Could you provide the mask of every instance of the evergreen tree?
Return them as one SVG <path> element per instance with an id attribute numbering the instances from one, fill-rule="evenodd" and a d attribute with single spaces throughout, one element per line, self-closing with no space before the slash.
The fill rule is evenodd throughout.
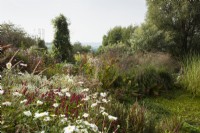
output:
<path id="1" fill-rule="evenodd" d="M 68 28 L 69 23 L 67 21 L 66 17 L 63 15 L 61 14 L 53 20 L 53 23 L 55 30 L 54 38 L 53 43 L 53 48 L 54 56 L 58 59 L 62 61 L 67 61 L 71 62 L 73 60 L 72 47 L 70 41 L 69 29 Z"/>

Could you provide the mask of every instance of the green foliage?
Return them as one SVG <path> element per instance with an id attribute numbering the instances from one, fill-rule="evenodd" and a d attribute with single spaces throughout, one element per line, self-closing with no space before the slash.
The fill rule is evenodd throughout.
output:
<path id="1" fill-rule="evenodd" d="M 79 53 L 87 53 L 91 52 L 91 46 L 90 45 L 84 46 L 79 42 L 75 42 L 73 45 L 73 52 L 74 54 Z"/>
<path id="2" fill-rule="evenodd" d="M 26 33 L 22 28 L 18 27 L 15 25 L 11 23 L 2 23 L 4 24 L 0 24 L 0 45 L 3 44 L 3 45 L 7 44 L 11 44 L 16 47 L 21 48 L 28 48 L 34 45 L 37 45 L 36 39 L 33 38 Z"/>
<path id="3" fill-rule="evenodd" d="M 115 27 L 109 31 L 108 31 L 107 35 L 104 35 L 103 38 L 103 43 L 102 41 L 103 46 L 113 45 L 117 44 L 121 42 L 127 45 L 130 45 L 130 42 L 129 41 L 131 36 L 134 31 L 135 31 L 136 27 L 131 26 L 127 27 L 115 26 L 117 27 Z"/>
<path id="4" fill-rule="evenodd" d="M 38 48 L 40 48 L 45 51 L 47 51 L 47 46 L 45 45 L 45 41 L 39 38 L 37 41 Z"/>
<path id="5" fill-rule="evenodd" d="M 52 21 L 55 29 L 54 39 L 53 42 L 53 46 L 52 48 L 54 52 L 54 56 L 58 59 L 62 61 L 73 61 L 72 47 L 70 42 L 70 38 L 69 29 L 68 30 L 69 23 L 67 21 L 66 17 L 63 15 L 61 14 Z"/>
<path id="6" fill-rule="evenodd" d="M 140 50 L 145 51 L 169 51 L 169 43 L 171 42 L 167 42 L 166 38 L 165 37 L 165 32 L 162 32 L 164 31 L 158 29 L 155 25 L 149 23 L 145 23 L 136 29 L 131 38 L 131 47 L 132 47 L 134 51 Z"/>
<path id="7" fill-rule="evenodd" d="M 183 75 L 181 75 L 180 82 L 186 89 L 192 93 L 194 94 L 192 95 L 196 95 L 200 96 L 200 84 L 199 80 L 200 76 L 200 67 L 199 69 L 200 63 L 200 59 L 198 55 L 193 55 L 195 56 L 191 56 L 187 58 L 182 62 L 184 62 L 183 64 L 184 66 L 183 71 Z"/>
<path id="8" fill-rule="evenodd" d="M 157 69 L 156 68 L 149 66 L 146 67 L 138 71 L 138 73 L 136 73 L 135 80 L 135 82 L 137 85 L 138 90 L 140 94 L 151 95 L 158 95 L 163 91 L 167 91 L 173 89 L 174 85 L 174 82 L 172 77 L 171 74 L 166 71 L 167 70 Z"/>
<path id="9" fill-rule="evenodd" d="M 200 5 L 200 1 L 196 0 L 187 0 L 177 1 L 170 0 L 172 1 L 151 0 L 147 0 L 148 11 L 147 15 L 147 19 L 158 27 L 158 29 L 167 32 L 167 36 L 171 38 L 172 39 L 171 41 L 173 45 L 171 47 L 171 52 L 175 55 L 179 55 L 177 56 L 183 55 L 186 53 L 195 51 L 199 53 L 199 49 L 200 19 L 199 9 Z"/>
<path id="10" fill-rule="evenodd" d="M 181 131 L 187 130 L 185 131 L 187 132 L 191 132 L 192 130 L 188 131 L 186 127 L 191 127 L 191 129 L 194 129 L 200 127 L 200 116 L 199 111 L 200 103 L 199 105 L 200 99 L 200 97 L 194 97 L 189 93 L 185 91 L 178 89 L 175 90 L 170 92 L 162 96 L 164 97 L 150 98 L 146 98 L 139 102 L 144 103 L 145 108 L 148 108 L 149 112 L 151 112 L 152 116 L 155 116 L 156 119 L 155 119 L 158 123 L 159 127 L 162 127 L 162 131 L 164 129 L 172 129 L 172 127 L 175 127 L 181 124 Z"/>
<path id="11" fill-rule="evenodd" d="M 151 123 L 151 119 L 147 109 L 143 106 L 138 104 L 138 102 L 136 102 L 131 105 L 126 106 L 125 104 L 122 104 L 116 101 L 112 103 L 109 103 L 106 107 L 106 108 L 108 111 L 108 112 L 113 114 L 119 118 L 117 122 L 117 124 L 119 124 L 120 125 L 119 132 L 125 132 L 130 133 L 128 132 L 135 133 L 145 133 L 154 132 L 155 126 L 155 125 Z"/>
<path id="12" fill-rule="evenodd" d="M 182 130 L 181 131 L 182 125 L 182 121 L 176 117 L 168 119 L 165 119 L 159 122 L 158 126 L 156 128 L 157 132 L 160 133 L 160 132 L 169 133 L 181 132 Z"/>
<path id="13" fill-rule="evenodd" d="M 200 133 L 200 127 L 196 127 L 187 123 L 188 122 L 184 122 L 183 125 L 183 127 L 182 127 L 185 132 L 199 133 Z"/>
<path id="14" fill-rule="evenodd" d="M 55 75 L 60 74 L 67 74 L 67 72 L 64 68 L 64 65 L 67 63 L 59 63 L 52 65 L 47 68 L 43 73 L 43 74 L 49 78 L 50 78 Z"/>

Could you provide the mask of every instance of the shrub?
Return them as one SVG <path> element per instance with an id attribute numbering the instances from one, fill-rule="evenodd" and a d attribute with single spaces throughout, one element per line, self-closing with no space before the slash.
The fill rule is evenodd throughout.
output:
<path id="1" fill-rule="evenodd" d="M 32 46 L 37 45 L 37 43 L 36 39 L 27 34 L 22 28 L 15 25 L 11 23 L 2 23 L 4 24 L 0 24 L 0 42 L 1 46 L 3 43 L 3 45 L 8 44 L 8 43 L 13 44 L 14 47 L 21 48 L 28 48 Z"/>
<path id="2" fill-rule="evenodd" d="M 137 83 L 137 88 L 139 93 L 145 95 L 149 95 L 153 96 L 158 95 L 163 91 L 167 91 L 173 88 L 174 84 L 174 81 L 172 75 L 166 71 L 159 68 L 151 67 L 152 66 L 148 66 L 143 68 L 136 74 L 135 81 L 136 85 Z"/>
<path id="3" fill-rule="evenodd" d="M 200 95 L 200 84 L 199 80 L 200 76 L 200 60 L 199 56 L 195 55 L 193 56 L 191 56 L 187 58 L 183 61 L 184 66 L 183 71 L 184 72 L 180 79 L 180 83 L 189 91 L 194 95 Z"/>

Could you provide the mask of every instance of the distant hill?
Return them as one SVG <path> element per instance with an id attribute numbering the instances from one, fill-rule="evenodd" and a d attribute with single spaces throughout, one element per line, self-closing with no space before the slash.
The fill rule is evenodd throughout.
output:
<path id="1" fill-rule="evenodd" d="M 93 48 L 92 49 L 96 51 L 99 47 L 101 44 L 101 42 L 81 42 L 82 45 L 89 45 Z M 52 43 L 50 42 L 46 42 L 48 43 L 45 43 L 49 50 L 50 49 L 52 48 Z"/>

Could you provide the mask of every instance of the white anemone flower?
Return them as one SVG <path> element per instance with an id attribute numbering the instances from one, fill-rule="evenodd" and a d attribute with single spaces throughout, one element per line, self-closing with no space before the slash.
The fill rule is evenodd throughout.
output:
<path id="1" fill-rule="evenodd" d="M 89 88 L 85 88 L 87 89 L 84 89 L 80 92 L 88 92 L 89 90 Z"/>
<path id="2" fill-rule="evenodd" d="M 84 113 L 83 116 L 85 118 L 86 118 L 90 115 L 88 113 Z"/>
<path id="3" fill-rule="evenodd" d="M 69 88 L 64 88 L 66 89 L 62 89 L 61 92 L 64 93 L 68 92 L 69 90 Z"/>
<path id="4" fill-rule="evenodd" d="M 63 124 L 69 120 L 66 118 L 62 118 L 61 120 L 61 124 L 62 122 Z"/>
<path id="5" fill-rule="evenodd" d="M 102 102 L 107 103 L 108 103 L 108 100 L 106 99 L 102 99 Z"/>
<path id="6" fill-rule="evenodd" d="M 90 124 L 90 126 L 94 132 L 97 132 L 98 131 L 98 127 L 94 124 Z"/>
<path id="7" fill-rule="evenodd" d="M 108 119 L 111 121 L 116 121 L 117 119 L 118 118 L 110 115 L 109 114 Z"/>
<path id="8" fill-rule="evenodd" d="M 37 105 L 42 105 L 44 103 L 42 101 L 38 100 L 37 103 Z"/>
<path id="9" fill-rule="evenodd" d="M 13 92 L 13 96 L 21 97 L 23 95 L 18 92 Z"/>
<path id="10" fill-rule="evenodd" d="M 0 94 L 1 96 L 4 92 L 5 91 L 0 89 Z"/>
<path id="11" fill-rule="evenodd" d="M 105 93 L 100 93 L 101 98 L 102 97 L 106 97 L 107 95 L 107 93 L 103 92 Z"/>
<path id="12" fill-rule="evenodd" d="M 36 112 L 34 117 L 36 118 L 45 117 L 43 116 L 48 116 L 50 114 L 48 112 L 44 112 L 40 113 Z"/>
<path id="13" fill-rule="evenodd" d="M 97 106 L 97 103 L 93 103 L 91 106 L 92 108 Z"/>
<path id="14" fill-rule="evenodd" d="M 63 96 L 63 93 L 59 92 L 54 92 L 54 94 L 56 94 L 60 96 Z"/>
<path id="15" fill-rule="evenodd" d="M 87 96 L 81 100 L 85 101 L 88 101 L 90 98 L 91 97 Z"/>
<path id="16" fill-rule="evenodd" d="M 73 133 L 76 129 L 76 127 L 74 126 L 68 125 L 70 126 L 68 126 L 64 128 L 64 133 Z"/>
<path id="17" fill-rule="evenodd" d="M 29 116 L 27 117 L 32 116 L 32 113 L 29 111 L 24 111 L 24 113 L 23 111 L 24 115 Z"/>
<path id="18" fill-rule="evenodd" d="M 108 113 L 106 112 L 102 112 L 103 117 L 104 116 L 108 116 Z"/>
<path id="19" fill-rule="evenodd" d="M 53 107 L 57 108 L 59 105 L 59 103 L 55 103 L 54 102 Z"/>
<path id="20" fill-rule="evenodd" d="M 20 104 L 25 103 L 29 100 L 25 99 L 19 102 L 22 103 Z"/>
<path id="21" fill-rule="evenodd" d="M 27 64 L 21 63 L 20 62 L 20 66 L 27 67 Z"/>
<path id="22" fill-rule="evenodd" d="M 11 106 L 11 102 L 7 101 L 3 103 L 2 104 L 2 105 L 9 106 Z"/>
<path id="23" fill-rule="evenodd" d="M 49 116 L 48 116 L 44 118 L 44 121 L 50 121 L 51 120 Z"/>
<path id="24" fill-rule="evenodd" d="M 71 95 L 71 94 L 67 92 L 64 94 L 68 97 L 72 96 Z"/>

